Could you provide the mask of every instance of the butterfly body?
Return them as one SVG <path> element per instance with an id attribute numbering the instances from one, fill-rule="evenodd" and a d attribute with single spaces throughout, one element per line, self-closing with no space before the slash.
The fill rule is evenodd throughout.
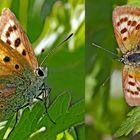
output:
<path id="1" fill-rule="evenodd" d="M 25 70 L 22 76 L 23 77 L 17 76 L 10 76 L 5 78 L 0 78 L 0 85 L 4 87 L 0 90 L 1 95 L 0 96 L 0 106 L 3 106 L 1 107 L 0 108 L 0 121 L 1 121 L 5 120 L 14 115 L 16 111 L 17 111 L 25 105 L 29 103 L 31 105 L 33 101 L 33 99 L 37 97 L 40 93 L 43 83 L 43 79 L 38 76 L 33 75 L 33 74 L 29 69 Z"/>
<path id="2" fill-rule="evenodd" d="M 8 9 L 7 8 L 3 10 L 2 15 L 0 18 L 0 121 L 2 121 L 6 120 L 12 116 L 21 108 L 27 104 L 32 104 L 34 98 L 38 97 L 43 90 L 44 80 L 46 78 L 47 74 L 47 69 L 44 70 L 44 69 L 38 66 L 38 63 L 30 43 L 26 35 L 22 29 L 16 18 L 12 12 Z"/>
<path id="3" fill-rule="evenodd" d="M 124 95 L 127 103 L 131 106 L 136 106 L 140 105 L 140 46 L 139 48 L 140 42 L 140 8 L 129 6 L 122 6 L 115 8 L 113 12 L 113 23 L 115 35 L 117 42 L 122 53 L 123 54 L 120 60 L 124 65 L 122 73 L 122 82 Z"/>
<path id="4" fill-rule="evenodd" d="M 136 67 L 140 67 L 140 51 L 136 50 L 134 51 L 132 51 L 127 53 L 120 58 L 120 61 L 126 65 L 128 65 Z"/>

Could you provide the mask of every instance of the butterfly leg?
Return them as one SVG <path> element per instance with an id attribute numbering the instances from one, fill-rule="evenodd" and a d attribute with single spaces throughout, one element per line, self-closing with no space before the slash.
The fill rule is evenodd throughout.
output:
<path id="1" fill-rule="evenodd" d="M 46 115 L 47 114 L 49 118 L 52 123 L 57 124 L 55 123 L 57 122 L 53 121 L 48 112 L 47 101 L 49 95 L 51 91 L 51 88 L 49 88 L 44 84 L 43 84 L 41 93 L 38 95 L 39 96 L 35 98 L 43 102 L 44 103 L 45 111 Z M 42 94 L 42 97 L 43 98 L 38 97 Z M 44 93 L 42 93 L 42 92 L 43 92 Z"/>
<path id="2" fill-rule="evenodd" d="M 26 107 L 30 105 L 28 102 L 27 104 L 26 104 L 18 109 L 17 108 L 16 115 L 16 119 L 13 127 L 12 128 L 12 129 L 9 134 L 8 136 L 10 136 L 10 135 L 13 131 L 15 128 L 18 121 L 19 111 L 21 109 Z"/>
<path id="3" fill-rule="evenodd" d="M 51 88 L 49 87 L 44 87 L 44 82 L 39 90 L 41 90 L 40 94 L 37 96 L 39 96 L 43 93 L 41 92 L 47 90 L 48 94 L 48 96 L 51 92 Z"/>
<path id="4" fill-rule="evenodd" d="M 42 88 L 38 89 L 42 91 L 38 94 L 37 98 L 36 96 L 35 98 L 41 101 L 43 101 L 44 97 L 42 96 L 42 98 L 38 97 L 41 95 L 43 95 L 42 93 L 44 93 L 46 89 L 47 95 L 47 99 L 45 100 L 47 100 L 49 95 L 51 92 L 51 88 L 47 87 L 45 89 L 44 86 L 43 88 L 44 84 L 41 86 Z"/>

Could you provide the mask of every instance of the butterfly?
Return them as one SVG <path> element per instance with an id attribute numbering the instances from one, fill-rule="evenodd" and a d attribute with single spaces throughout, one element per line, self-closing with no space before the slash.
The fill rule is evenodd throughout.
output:
<path id="1" fill-rule="evenodd" d="M 6 9 L 3 9 L 2 14 L 0 18 L 0 121 L 3 121 L 8 119 L 14 115 L 17 111 L 27 105 L 31 105 L 33 101 L 34 98 L 38 98 L 39 94 L 43 92 L 44 96 L 48 93 L 45 84 L 44 80 L 47 76 L 47 68 L 45 69 L 39 66 L 38 62 L 31 45 L 27 37 L 15 16 L 8 8 L 4 8 Z"/>
<path id="2" fill-rule="evenodd" d="M 124 65 L 122 72 L 122 80 L 123 90 L 126 102 L 131 106 L 139 106 L 140 104 L 140 8 L 129 6 L 118 6 L 120 7 L 116 7 L 113 12 L 113 23 L 115 35 L 118 45 L 122 53 L 122 58 L 121 56 L 120 60 Z"/>

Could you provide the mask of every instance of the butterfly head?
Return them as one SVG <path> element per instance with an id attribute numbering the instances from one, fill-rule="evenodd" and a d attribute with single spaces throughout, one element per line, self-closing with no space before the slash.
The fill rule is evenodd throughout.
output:
<path id="1" fill-rule="evenodd" d="M 48 69 L 47 68 L 39 67 L 37 69 L 36 67 L 35 74 L 39 77 L 43 78 L 47 77 Z"/>

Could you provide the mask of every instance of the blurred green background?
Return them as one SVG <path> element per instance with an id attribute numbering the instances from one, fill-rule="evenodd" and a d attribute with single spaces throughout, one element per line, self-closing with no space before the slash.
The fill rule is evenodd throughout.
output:
<path id="1" fill-rule="evenodd" d="M 50 107 L 52 103 L 53 104 L 50 110 L 50 114 L 54 120 L 57 115 L 57 111 L 60 103 L 60 108 L 62 107 L 63 112 L 58 114 L 60 115 L 59 118 L 63 118 L 62 122 L 68 122 L 63 126 L 59 125 L 59 119 L 58 121 L 58 125 L 54 126 L 50 122 L 47 127 L 51 131 L 53 138 L 51 139 L 56 139 L 56 135 L 58 140 L 64 139 L 73 140 L 84 139 L 84 101 L 84 75 L 84 58 L 85 50 L 84 52 L 85 40 L 84 36 L 85 24 L 84 1 L 80 0 L 74 1 L 76 0 L 0 0 L 0 11 L 5 7 L 9 7 L 13 12 L 16 16 L 23 28 L 27 34 L 31 42 L 37 56 L 38 58 L 43 47 L 45 51 L 40 58 L 39 63 L 41 63 L 44 58 L 48 53 L 48 52 L 54 48 L 68 36 L 72 33 L 74 34 L 72 38 L 56 50 L 45 60 L 44 67 L 48 67 L 49 72 L 48 79 L 45 81 L 52 90 L 49 98 L 50 100 Z M 28 116 L 31 112 L 26 109 L 23 114 L 28 114 L 22 118 L 10 139 L 25 139 L 33 134 L 30 130 L 26 130 L 27 128 L 24 122 L 28 121 L 26 116 Z M 34 137 L 31 139 L 47 139 L 51 140 L 48 135 L 49 131 L 47 130 L 46 135 L 38 135 L 38 137 Z M 6 127 L 0 131 L 1 139 L 8 128 L 8 122 Z M 39 111 L 40 104 L 36 106 Z M 39 118 L 35 122 L 40 121 Z M 40 124 L 42 123 L 44 125 L 42 120 Z M 61 96 L 62 92 L 64 94 Z M 27 124 L 30 126 L 31 124 Z M 57 134 L 63 132 L 58 135 Z M 69 113 L 70 115 L 66 114 Z M 37 130 L 37 128 L 34 129 Z"/>
<path id="2" fill-rule="evenodd" d="M 122 90 L 121 73 L 123 65 L 115 60 L 115 57 L 101 49 L 92 46 L 92 42 L 114 53 L 119 55 L 117 49 L 118 47 L 115 39 L 114 34 L 112 23 L 112 12 L 115 7 L 120 5 L 125 5 L 127 1 L 125 0 L 108 0 L 104 1 L 100 0 L 87 0 L 86 3 L 86 73 L 85 84 L 86 88 L 85 90 L 86 114 L 85 118 L 86 124 L 86 136 L 88 140 L 112 140 L 114 134 L 121 125 L 122 121 L 126 119 L 126 114 L 129 112 L 130 108 L 126 103 L 124 99 Z M 132 139 L 132 135 L 128 136 L 124 136 L 116 139 L 123 140 L 128 140 Z"/>

